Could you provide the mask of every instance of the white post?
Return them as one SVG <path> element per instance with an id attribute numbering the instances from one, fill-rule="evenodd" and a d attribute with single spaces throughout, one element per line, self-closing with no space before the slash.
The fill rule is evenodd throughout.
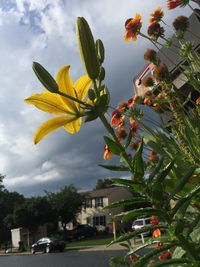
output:
<path id="1" fill-rule="evenodd" d="M 144 244 L 145 243 L 143 234 L 141 234 L 142 243 Z"/>

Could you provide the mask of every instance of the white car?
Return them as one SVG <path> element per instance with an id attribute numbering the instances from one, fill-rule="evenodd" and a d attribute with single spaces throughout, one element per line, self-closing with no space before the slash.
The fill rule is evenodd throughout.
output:
<path id="1" fill-rule="evenodd" d="M 144 227 L 148 227 L 151 226 L 151 218 L 141 218 L 136 220 L 135 220 L 132 225 L 132 230 L 138 230 Z M 150 233 L 150 231 L 148 231 L 141 234 L 145 235 L 149 235 Z"/>

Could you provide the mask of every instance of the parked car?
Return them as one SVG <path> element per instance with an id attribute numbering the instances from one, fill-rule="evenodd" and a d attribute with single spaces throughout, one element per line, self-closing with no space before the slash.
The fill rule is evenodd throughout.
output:
<path id="1" fill-rule="evenodd" d="M 135 220 L 132 225 L 132 230 L 138 230 L 144 228 L 142 227 L 147 227 L 151 226 L 151 218 L 140 218 L 136 220 Z M 145 235 L 149 235 L 150 233 L 150 231 L 148 231 L 141 234 Z"/>
<path id="2" fill-rule="evenodd" d="M 79 225 L 74 228 L 73 230 L 69 231 L 68 232 L 67 237 L 68 241 L 77 240 L 79 240 L 83 238 L 95 236 L 97 234 L 97 230 L 96 228 L 86 224 L 82 224 L 84 225 Z"/>
<path id="3" fill-rule="evenodd" d="M 34 254 L 37 252 L 41 251 L 45 253 L 49 253 L 53 251 L 58 251 L 62 252 L 65 248 L 65 242 L 61 240 L 45 237 L 38 240 L 38 241 L 31 246 L 31 253 Z"/>

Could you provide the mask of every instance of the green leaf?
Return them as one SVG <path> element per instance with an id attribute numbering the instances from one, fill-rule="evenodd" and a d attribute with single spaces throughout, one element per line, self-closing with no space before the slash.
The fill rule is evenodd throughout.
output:
<path id="1" fill-rule="evenodd" d="M 109 261 L 109 266 L 112 267 L 119 266 L 119 263 L 122 267 L 122 265 L 125 266 L 130 266 L 130 265 L 123 256 L 119 256 L 117 257 L 111 257 Z"/>
<path id="2" fill-rule="evenodd" d="M 188 265 L 187 262 L 188 263 L 192 264 L 190 260 L 186 259 L 169 259 L 171 260 L 167 260 L 159 262 L 153 264 L 149 264 L 148 267 L 155 267 L 170 266 L 170 267 L 178 265 L 178 267 L 180 267 L 180 263 L 181 265 L 181 267 L 185 267 L 188 266 L 192 267 L 192 265 Z M 186 263 L 187 265 L 183 264 Z"/>
<path id="3" fill-rule="evenodd" d="M 191 199 L 200 192 L 200 186 L 196 186 L 191 192 L 190 190 L 190 194 L 189 192 L 185 197 L 180 199 L 172 210 L 171 213 L 172 218 L 176 213 L 187 201 Z"/>
<path id="4" fill-rule="evenodd" d="M 167 176 L 172 169 L 175 163 L 176 159 L 175 159 L 169 163 L 164 169 L 164 170 L 160 172 L 162 173 L 159 173 L 156 179 L 158 182 L 162 183 L 163 181 Z"/>
<path id="5" fill-rule="evenodd" d="M 150 175 L 149 174 L 149 179 L 148 179 L 150 183 L 152 180 L 155 176 L 156 174 L 157 176 L 157 174 L 160 170 L 164 160 L 164 157 L 161 157 L 159 160 L 158 164 L 156 166 Z"/>
<path id="6" fill-rule="evenodd" d="M 50 74 L 42 65 L 37 62 L 33 62 L 32 68 L 36 75 L 39 80 L 47 90 L 53 93 L 57 93 L 59 90 L 59 88 L 56 82 L 52 76 Z"/>
<path id="7" fill-rule="evenodd" d="M 148 199 L 144 197 L 143 198 L 141 197 L 133 197 L 133 198 L 117 201 L 110 204 L 103 208 L 103 209 L 107 209 L 114 208 L 121 206 L 127 206 L 135 204 L 150 204 L 150 200 L 149 202 Z"/>
<path id="8" fill-rule="evenodd" d="M 148 262 L 151 258 L 161 253 L 162 252 L 167 250 L 175 246 L 177 244 L 175 243 L 170 243 L 172 244 L 165 245 L 150 252 L 145 254 L 145 255 L 137 260 L 137 262 L 135 262 L 134 267 L 144 267 Z"/>
<path id="9" fill-rule="evenodd" d="M 116 155 L 120 155 L 123 151 L 123 147 L 122 149 L 121 145 L 114 141 L 110 138 L 106 136 L 103 136 L 105 142 L 108 146 L 109 150 L 114 154 Z"/>
<path id="10" fill-rule="evenodd" d="M 142 141 L 137 150 L 134 157 L 134 171 L 133 173 L 134 179 L 139 180 L 142 178 L 143 178 L 144 174 L 144 164 L 142 156 L 143 148 L 143 141 Z"/>
<path id="11" fill-rule="evenodd" d="M 135 219 L 135 218 L 145 216 L 150 216 L 154 215 L 160 217 L 158 218 L 162 218 L 165 221 L 169 222 L 170 219 L 168 213 L 166 211 L 158 209 L 150 208 L 140 208 L 142 209 L 137 209 L 130 211 L 121 213 L 121 214 L 115 216 L 122 216 L 122 222 L 124 222 Z"/>
<path id="12" fill-rule="evenodd" d="M 173 253 L 173 258 L 177 259 L 182 258 L 182 256 L 186 253 L 185 250 L 184 250 L 180 247 L 176 247 L 176 248 Z"/>
<path id="13" fill-rule="evenodd" d="M 183 189 L 185 185 L 191 177 L 196 169 L 198 167 L 194 166 L 192 167 L 191 167 L 184 177 L 181 180 L 178 184 L 170 194 L 169 197 L 168 202 L 169 204 L 170 199 L 171 199 L 179 192 Z"/>
<path id="14" fill-rule="evenodd" d="M 152 187 L 152 198 L 154 202 L 155 200 L 155 202 L 160 204 L 161 200 L 162 202 L 163 197 L 163 193 L 164 189 L 162 183 L 156 180 L 154 182 L 153 180 Z"/>
<path id="15" fill-rule="evenodd" d="M 132 139 L 132 133 L 130 130 L 128 136 L 126 140 L 125 149 L 129 147 L 127 146 L 129 146 Z"/>
<path id="16" fill-rule="evenodd" d="M 114 178 L 116 179 L 110 179 L 112 180 L 112 184 L 115 185 L 120 186 L 127 187 L 133 190 L 135 189 L 135 186 L 140 185 L 144 187 L 143 184 L 135 181 L 124 179 L 118 178 Z"/>
<path id="17" fill-rule="evenodd" d="M 117 165 L 119 166 L 115 165 L 105 165 L 99 164 L 98 166 L 102 167 L 109 170 L 116 171 L 128 171 L 131 170 L 127 167 L 123 165 Z"/>

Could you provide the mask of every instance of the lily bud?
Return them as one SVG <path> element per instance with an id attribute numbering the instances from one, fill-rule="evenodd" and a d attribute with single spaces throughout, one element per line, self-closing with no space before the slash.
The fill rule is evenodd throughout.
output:
<path id="1" fill-rule="evenodd" d="M 99 78 L 100 81 L 103 81 L 105 77 L 105 71 L 104 67 L 100 67 Z"/>
<path id="2" fill-rule="evenodd" d="M 33 62 L 32 68 L 40 82 L 42 83 L 47 90 L 53 93 L 57 93 L 59 90 L 59 88 L 55 80 L 54 79 L 46 69 L 40 64 L 36 62 Z"/>
<path id="3" fill-rule="evenodd" d="M 82 17 L 78 17 L 77 19 L 76 28 L 77 37 L 80 54 L 82 60 L 87 73 L 89 77 L 93 80 L 99 77 L 99 64 L 96 52 L 94 40 L 92 33 L 88 24 L 86 20 Z"/>
<path id="4" fill-rule="evenodd" d="M 100 63 L 102 64 L 104 60 L 104 53 L 105 55 L 104 51 L 104 47 L 103 43 L 99 38 L 96 42 L 96 49 L 98 58 Z"/>

